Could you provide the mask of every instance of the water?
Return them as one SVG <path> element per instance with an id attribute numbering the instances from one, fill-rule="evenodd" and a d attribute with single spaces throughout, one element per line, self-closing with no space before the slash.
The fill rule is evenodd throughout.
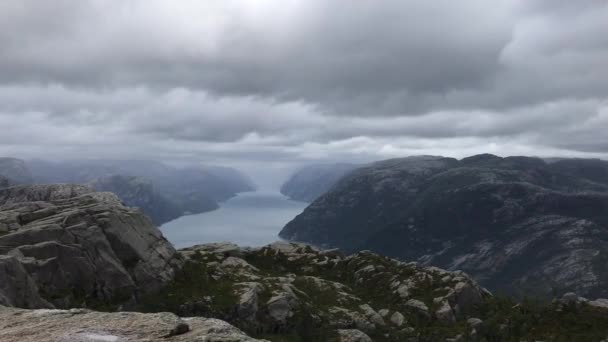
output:
<path id="1" fill-rule="evenodd" d="M 212 212 L 194 215 L 184 216 L 165 224 L 160 228 L 166 238 L 178 248 L 188 247 L 197 244 L 213 242 L 228 241 L 243 246 L 262 246 L 279 240 L 278 234 L 283 226 L 303 211 L 307 204 L 302 202 L 292 201 L 279 193 L 265 192 L 252 192 L 241 194 L 221 204 L 221 208 Z"/>

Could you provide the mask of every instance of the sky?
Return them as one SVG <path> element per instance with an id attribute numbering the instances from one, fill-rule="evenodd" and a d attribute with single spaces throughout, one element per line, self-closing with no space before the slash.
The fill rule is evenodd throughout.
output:
<path id="1" fill-rule="evenodd" d="M 479 153 L 506 155 L 608 157 L 608 2 L 604 0 L 445 0 L 423 1 L 397 0 L 163 0 L 6 0 L 0 2 L 0 156 L 55 159 L 80 158 L 156 159 L 174 163 L 199 163 L 229 165 L 260 173 L 269 168 L 285 170 L 297 165 L 329 161 L 366 161 L 421 154 L 462 157 Z"/>

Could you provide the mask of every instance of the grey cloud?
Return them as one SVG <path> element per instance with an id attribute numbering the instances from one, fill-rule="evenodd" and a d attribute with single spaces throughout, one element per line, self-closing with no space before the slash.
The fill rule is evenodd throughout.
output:
<path id="1" fill-rule="evenodd" d="M 605 156 L 608 143 L 603 137 L 608 126 L 608 6 L 604 1 L 486 0 L 420 2 L 399 0 L 342 2 L 317 0 L 295 1 L 189 1 L 135 0 L 124 2 L 64 0 L 49 2 L 18 0 L 1 2 L 0 8 L 0 154 L 45 155 L 50 150 L 57 155 L 144 156 L 174 160 L 211 158 L 222 163 L 261 161 L 281 165 L 323 159 L 363 160 L 422 153 L 459 155 L 478 152 Z"/>

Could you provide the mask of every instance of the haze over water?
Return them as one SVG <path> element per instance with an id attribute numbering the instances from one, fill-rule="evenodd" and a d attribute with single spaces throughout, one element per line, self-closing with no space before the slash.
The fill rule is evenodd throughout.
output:
<path id="1" fill-rule="evenodd" d="M 278 192 L 262 191 L 257 191 L 239 195 L 221 204 L 221 207 L 213 212 L 184 216 L 163 225 L 161 229 L 165 237 L 177 248 L 183 248 L 197 244 L 224 241 L 232 242 L 242 246 L 261 246 L 279 240 L 278 234 L 283 226 L 303 211 L 307 203 L 290 200 Z"/>

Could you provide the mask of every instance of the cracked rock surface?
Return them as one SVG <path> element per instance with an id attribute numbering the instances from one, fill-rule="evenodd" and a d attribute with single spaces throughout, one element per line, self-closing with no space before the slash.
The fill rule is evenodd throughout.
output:
<path id="1" fill-rule="evenodd" d="M 162 313 L 146 314 L 130 312 L 118 312 L 112 313 L 98 312 L 80 309 L 62 310 L 27 310 L 4 307 L 0 306 L 0 340 L 4 342 L 123 342 L 166 341 L 192 342 L 197 341 L 235 342 L 239 341 L 248 342 L 262 341 L 251 338 L 235 327 L 221 320 L 197 317 L 193 318 L 181 318 L 171 313 Z"/>
<path id="2" fill-rule="evenodd" d="M 182 262 L 175 250 L 148 218 L 137 210 L 125 207 L 115 195 L 110 193 L 98 193 L 85 186 L 60 184 L 11 187 L 0 191 L 0 280 L 0 304 L 25 308 L 51 308 L 94 307 L 102 305 L 130 305 L 136 303 L 140 295 L 158 290 L 171 280 Z"/>

